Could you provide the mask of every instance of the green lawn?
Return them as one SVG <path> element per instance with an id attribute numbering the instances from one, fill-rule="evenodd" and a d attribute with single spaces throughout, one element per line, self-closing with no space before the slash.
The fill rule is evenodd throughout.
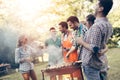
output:
<path id="1" fill-rule="evenodd" d="M 108 73 L 108 80 L 120 80 L 120 68 L 119 70 L 120 66 L 120 48 L 116 48 L 114 49 L 109 49 L 109 51 L 107 52 L 109 63 L 110 69 Z M 13 71 L 15 72 L 10 73 L 12 74 L 9 73 L 8 75 L 0 76 L 0 80 L 23 80 L 21 75 L 20 74 L 20 73 Z M 42 80 L 42 78 L 41 71 L 39 71 L 43 68 L 45 68 L 46 64 L 47 63 L 40 63 L 35 65 L 35 69 L 38 79 L 38 80 Z"/>
<path id="2" fill-rule="evenodd" d="M 108 57 L 110 68 L 109 72 L 108 73 L 108 80 L 120 80 L 120 48 L 116 48 L 114 49 L 110 49 L 108 52 Z"/>
<path id="3" fill-rule="evenodd" d="M 15 70 L 10 71 L 12 70 L 9 71 L 12 72 L 7 74 L 9 75 L 4 75 L 0 76 L 0 80 L 23 80 L 23 79 L 20 73 L 15 71 Z M 42 80 L 41 69 L 46 68 L 44 67 L 48 64 L 46 63 L 38 63 L 40 64 L 35 64 L 35 70 L 38 80 Z"/>

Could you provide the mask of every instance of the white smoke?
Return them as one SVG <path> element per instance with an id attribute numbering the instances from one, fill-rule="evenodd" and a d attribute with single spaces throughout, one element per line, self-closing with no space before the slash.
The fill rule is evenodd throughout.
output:
<path id="1" fill-rule="evenodd" d="M 7 26 L 3 26 L 5 27 L 1 27 L 0 30 L 0 56 L 1 62 L 6 63 L 14 63 L 14 51 L 16 46 L 17 38 L 17 34 L 18 36 L 17 32 L 16 32 L 11 28 Z"/>
<path id="2" fill-rule="evenodd" d="M 41 48 L 40 47 L 41 45 L 39 41 L 34 41 L 30 44 L 28 45 L 30 45 L 32 49 L 33 55 L 37 57 L 42 55 L 43 53 Z"/>
<path id="3" fill-rule="evenodd" d="M 49 61 L 48 62 L 50 63 L 47 63 L 53 66 L 56 65 L 61 65 L 63 63 L 63 59 L 62 50 L 60 47 L 57 47 L 53 45 L 49 45 L 46 50 L 47 54 L 48 52 L 49 57 Z"/>

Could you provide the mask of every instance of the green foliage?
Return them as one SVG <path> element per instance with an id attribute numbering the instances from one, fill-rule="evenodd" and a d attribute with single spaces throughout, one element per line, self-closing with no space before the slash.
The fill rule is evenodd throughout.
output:
<path id="1" fill-rule="evenodd" d="M 11 0 L 3 1 L 5 0 L 0 0 L 1 9 L 0 16 L 0 27 L 4 28 L 4 26 L 8 25 L 7 27 L 12 25 L 12 27 L 16 28 L 17 31 L 31 33 L 31 36 L 35 35 L 40 38 L 40 40 L 46 36 L 42 34 L 42 37 L 39 37 L 38 34 L 40 33 L 36 33 L 36 27 L 34 26 L 43 26 L 44 28 L 43 24 L 46 24 L 47 26 L 47 28 L 51 26 L 52 24 L 52 26 L 57 24 L 61 21 L 66 21 L 66 20 L 69 16 L 74 15 L 78 17 L 80 21 L 81 20 L 84 20 L 87 14 L 88 15 L 89 13 L 93 13 L 93 6 L 97 0 L 52 0 L 52 3 L 50 7 L 44 10 L 37 13 L 39 15 L 33 15 L 36 16 L 35 19 L 31 19 L 32 22 L 28 21 L 28 22 L 21 19 L 23 16 L 16 15 L 19 13 L 19 5 L 18 7 L 16 3 L 13 2 L 16 0 Z M 7 29 L 7 31 L 3 29 L 0 29 L 0 45 L 3 45 L 1 46 L 0 47 L 0 60 L 1 58 L 2 62 L 6 62 L 10 63 L 14 65 L 14 51 L 16 43 L 16 38 L 17 34 L 11 31 L 11 29 Z M 120 2 L 119 5 L 112 10 L 108 16 L 108 17 L 112 24 L 114 28 L 113 35 L 111 39 L 109 40 L 108 45 L 110 47 L 117 47 L 117 43 L 120 38 L 120 6 L 119 8 Z M 38 23 L 37 25 L 33 22 L 38 19 Z M 113 0 L 118 3 L 120 1 L 118 0 Z M 44 19 L 43 16 L 48 17 Z M 29 23 L 33 23 L 34 24 L 29 24 Z M 42 18 L 42 20 L 41 19 L 39 18 Z M 41 30 L 43 29 L 42 27 Z M 32 4 L 31 6 L 33 6 Z M 33 29 L 32 27 L 33 25 Z M 11 6 L 12 5 L 14 6 Z M 40 19 L 40 22 L 39 20 Z"/>
<path id="2" fill-rule="evenodd" d="M 70 16 L 74 16 L 72 15 L 79 17 L 80 21 L 81 20 L 85 19 L 86 15 L 92 12 L 93 12 L 92 7 L 91 7 L 93 4 L 91 0 L 89 1 L 90 0 L 85 1 L 87 0 L 52 0 L 53 6 L 49 7 L 49 9 L 47 9 L 46 13 L 53 15 L 56 15 L 58 18 L 53 22 L 57 22 L 54 24 L 57 24 L 61 21 L 66 21 L 66 19 Z"/>
<path id="3" fill-rule="evenodd" d="M 120 27 L 120 13 L 119 15 L 120 11 L 120 6 L 116 6 L 116 7 L 112 9 L 113 10 L 109 13 L 108 17 L 111 22 L 114 28 L 115 27 Z M 118 0 L 118 5 L 120 5 L 120 4 Z M 116 2 L 117 2 L 117 1 L 116 0 Z M 115 5 L 115 4 L 114 3 L 114 5 Z"/>
<path id="4" fill-rule="evenodd" d="M 117 43 L 120 39 L 120 28 L 119 27 L 115 27 L 114 29 L 113 27 L 113 34 L 111 39 L 109 39 L 108 44 L 108 46 L 112 48 L 113 47 L 117 47 L 119 45 Z"/>

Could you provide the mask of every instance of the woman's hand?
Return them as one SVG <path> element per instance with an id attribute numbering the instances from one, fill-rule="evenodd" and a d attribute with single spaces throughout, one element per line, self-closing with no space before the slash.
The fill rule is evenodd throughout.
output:
<path id="1" fill-rule="evenodd" d="M 25 62 L 32 62 L 32 58 L 28 57 L 26 59 L 25 57 Z"/>

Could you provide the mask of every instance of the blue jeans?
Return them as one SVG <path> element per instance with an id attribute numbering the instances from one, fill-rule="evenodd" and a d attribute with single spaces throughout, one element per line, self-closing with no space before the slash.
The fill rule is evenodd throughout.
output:
<path id="1" fill-rule="evenodd" d="M 85 75 L 87 79 L 88 80 L 100 80 L 100 70 L 95 69 L 88 66 L 83 66 L 83 70 Z"/>

